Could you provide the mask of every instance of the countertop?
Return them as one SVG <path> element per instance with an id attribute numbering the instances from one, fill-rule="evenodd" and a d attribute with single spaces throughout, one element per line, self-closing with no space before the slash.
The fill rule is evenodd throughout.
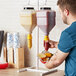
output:
<path id="1" fill-rule="evenodd" d="M 17 70 L 19 69 L 0 69 L 0 76 L 41 76 L 41 74 L 36 72 L 30 72 L 26 71 L 18 73 Z M 64 71 L 60 70 L 58 70 L 58 71 L 44 76 L 64 76 Z"/>

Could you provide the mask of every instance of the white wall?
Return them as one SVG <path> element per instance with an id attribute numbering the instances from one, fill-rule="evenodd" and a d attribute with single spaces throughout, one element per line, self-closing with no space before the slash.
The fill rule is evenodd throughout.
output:
<path id="1" fill-rule="evenodd" d="M 31 50 L 29 51 L 27 47 L 26 38 L 27 33 L 25 29 L 20 25 L 20 21 L 19 14 L 25 5 L 26 7 L 28 3 L 28 0 L 0 0 L 0 30 L 5 30 L 5 32 L 18 32 L 20 33 L 20 37 L 21 47 L 25 47 L 25 65 L 27 66 L 31 66 L 36 64 L 36 33 L 37 29 L 36 28 L 34 29 L 32 34 L 33 36 L 33 46 Z M 51 30 L 49 37 L 50 35 L 50 39 L 57 41 L 59 41 L 60 35 L 62 30 L 64 30 L 67 26 L 63 24 L 62 20 L 61 19 L 60 15 L 58 11 L 58 9 L 56 5 L 57 0 L 47 0 L 47 6 L 51 6 L 53 10 L 54 9 L 57 13 L 56 20 L 56 25 L 52 31 Z M 39 44 L 40 42 L 39 46 L 39 50 L 40 52 L 44 50 L 43 45 L 43 41 L 44 33 L 40 30 L 39 34 L 40 33 L 39 37 L 40 35 L 39 40 L 40 38 Z M 37 0 L 30 0 L 31 7 L 32 6 L 36 7 L 34 8 L 37 9 Z M 44 6 L 45 2 L 44 1 L 46 0 L 40 0 L 39 3 L 40 1 L 40 6 Z M 60 69 L 64 69 L 64 62 L 62 65 L 58 67 Z M 50 49 L 49 48 L 50 52 L 54 52 L 58 49 Z M 44 66 L 40 61 L 40 66 L 43 67 L 41 66 L 45 67 Z"/>

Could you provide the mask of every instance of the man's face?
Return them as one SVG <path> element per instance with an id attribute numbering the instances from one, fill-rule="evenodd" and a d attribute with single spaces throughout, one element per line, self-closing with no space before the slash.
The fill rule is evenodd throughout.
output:
<path id="1" fill-rule="evenodd" d="M 65 24 L 69 24 L 67 22 L 67 18 L 65 14 L 64 13 L 64 9 L 63 11 L 60 7 L 59 10 L 63 21 Z"/>

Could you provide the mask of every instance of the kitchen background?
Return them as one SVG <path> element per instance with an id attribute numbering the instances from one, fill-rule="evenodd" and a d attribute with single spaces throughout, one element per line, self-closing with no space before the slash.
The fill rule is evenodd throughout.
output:
<path id="1" fill-rule="evenodd" d="M 6 32 L 19 32 L 20 36 L 20 39 L 21 47 L 25 47 L 25 66 L 32 66 L 36 65 L 36 54 L 37 42 L 36 38 L 37 34 L 37 28 L 34 29 L 32 34 L 33 36 L 33 45 L 31 50 L 30 51 L 27 47 L 27 39 L 26 41 L 27 32 L 20 24 L 20 17 L 19 15 L 24 6 L 28 6 L 28 4 L 28 0 L 0 0 L 0 30 L 4 30 Z M 49 37 L 50 37 L 51 40 L 59 41 L 60 35 L 63 30 L 67 27 L 69 26 L 63 24 L 60 14 L 58 10 L 58 8 L 56 4 L 57 2 L 57 0 L 47 0 L 46 6 L 50 6 L 52 9 L 56 11 L 56 25 L 50 33 Z M 40 29 L 39 32 L 39 50 L 40 52 L 44 50 L 43 44 L 44 34 Z M 29 6 L 31 6 L 35 7 L 36 11 L 37 9 L 37 0 L 30 0 L 30 4 Z M 45 0 L 40 0 L 39 3 L 40 7 L 43 6 L 44 6 L 45 2 Z M 64 66 L 65 62 L 63 62 L 63 64 L 56 68 L 64 70 Z M 49 49 L 49 51 L 55 53 L 57 49 Z M 40 67 L 44 67 L 44 66 L 40 61 L 39 65 L 40 63 Z"/>

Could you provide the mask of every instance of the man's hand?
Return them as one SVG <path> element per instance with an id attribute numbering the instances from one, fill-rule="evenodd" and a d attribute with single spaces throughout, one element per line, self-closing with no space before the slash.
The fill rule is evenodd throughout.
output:
<path id="1" fill-rule="evenodd" d="M 50 69 L 54 68 L 58 66 L 65 60 L 69 53 L 65 53 L 59 50 L 52 56 L 52 58 L 44 65 L 49 69 Z"/>
<path id="2" fill-rule="evenodd" d="M 48 48 L 57 48 L 58 42 L 50 40 L 49 41 L 50 47 Z"/>

